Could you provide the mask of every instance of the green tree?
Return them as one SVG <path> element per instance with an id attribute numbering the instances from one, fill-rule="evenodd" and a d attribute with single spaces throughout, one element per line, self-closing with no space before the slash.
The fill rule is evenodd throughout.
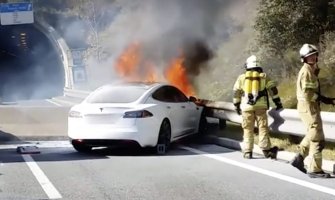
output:
<path id="1" fill-rule="evenodd" d="M 255 28 L 258 33 L 257 39 L 261 45 L 264 45 L 270 49 L 270 53 L 277 56 L 283 56 L 286 49 L 291 48 L 296 49 L 304 43 L 309 43 L 318 44 L 325 32 L 334 31 L 335 29 L 335 7 L 334 0 L 261 0 L 258 10 L 255 24 Z"/>

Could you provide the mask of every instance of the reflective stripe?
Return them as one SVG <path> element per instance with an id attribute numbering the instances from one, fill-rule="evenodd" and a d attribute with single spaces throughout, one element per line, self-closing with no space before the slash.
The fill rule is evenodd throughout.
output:
<path id="1" fill-rule="evenodd" d="M 240 103 L 241 101 L 241 99 L 239 98 L 234 98 L 233 101 L 234 105 L 236 103 Z"/>
<path id="2" fill-rule="evenodd" d="M 277 95 L 273 95 L 272 98 L 273 99 L 279 98 L 279 97 L 278 93 Z"/>
<path id="3" fill-rule="evenodd" d="M 277 85 L 275 81 L 268 81 L 266 85 L 266 88 L 270 89 L 271 88 L 276 87 L 276 85 Z"/>
<path id="4" fill-rule="evenodd" d="M 307 82 L 307 80 L 303 86 L 303 89 L 307 89 L 306 88 L 310 89 L 314 89 L 318 88 L 318 82 Z"/>

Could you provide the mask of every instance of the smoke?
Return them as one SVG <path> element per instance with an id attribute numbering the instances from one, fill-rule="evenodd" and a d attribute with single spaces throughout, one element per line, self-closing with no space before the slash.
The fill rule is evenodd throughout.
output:
<path id="1" fill-rule="evenodd" d="M 119 79 L 119 75 L 115 70 L 115 64 L 120 55 L 133 43 L 140 43 L 141 57 L 144 61 L 149 61 L 154 65 L 157 72 L 164 73 L 165 69 L 173 59 L 183 56 L 188 77 L 197 90 L 208 90 L 203 87 L 205 79 L 213 82 L 222 79 L 222 74 L 227 73 L 227 68 L 244 63 L 244 59 L 241 55 L 245 50 L 248 42 L 249 33 L 245 27 L 251 27 L 251 13 L 255 12 L 258 1 L 236 0 L 132 0 L 95 1 L 89 0 L 87 4 L 84 18 L 78 23 L 72 20 L 64 20 L 64 16 L 59 18 L 58 25 L 62 26 L 64 35 L 69 44 L 80 44 L 78 38 L 83 38 L 88 47 L 86 62 L 87 66 L 88 89 L 93 89 L 103 84 Z M 145 66 L 138 66 L 144 70 L 140 75 L 145 74 Z M 234 41 L 230 45 L 228 41 Z M 242 38 L 237 38 L 242 34 Z"/>
<path id="2" fill-rule="evenodd" d="M 157 0 L 129 0 L 127 1 L 116 1 L 113 5 L 121 7 L 120 14 L 116 16 L 115 21 L 100 35 L 104 35 L 102 47 L 105 60 L 98 62 L 95 60 L 89 60 L 91 71 L 95 71 L 97 67 L 104 73 L 99 76 L 99 82 L 105 76 L 107 81 L 118 76 L 113 71 L 113 66 L 117 58 L 131 43 L 138 42 L 141 44 L 141 51 L 143 59 L 151 61 L 157 65 L 157 67 L 163 70 L 171 60 L 179 56 L 183 55 L 185 59 L 184 63 L 191 81 L 203 71 L 209 71 L 209 66 L 208 62 L 214 57 L 216 51 L 223 40 L 227 40 L 232 31 L 230 27 L 231 22 L 223 17 L 222 15 L 230 6 L 239 1 L 227 0 L 209 0 L 205 1 L 201 0 L 171 0 L 167 1 Z M 109 77 L 104 74 L 109 73 Z"/>

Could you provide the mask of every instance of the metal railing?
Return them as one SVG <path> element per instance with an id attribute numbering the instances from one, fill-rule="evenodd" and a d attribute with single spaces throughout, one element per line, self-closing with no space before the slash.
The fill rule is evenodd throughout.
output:
<path id="1" fill-rule="evenodd" d="M 72 97 L 74 98 L 85 99 L 90 93 L 90 91 L 85 91 L 72 89 L 64 88 L 64 96 Z"/>
<path id="2" fill-rule="evenodd" d="M 302 122 L 300 118 L 297 110 L 293 109 L 284 109 L 280 111 L 276 111 L 275 109 L 270 109 L 268 112 L 269 126 L 271 131 L 292 135 L 301 136 L 305 136 L 307 128 L 305 126 Z M 237 114 L 234 107 L 233 103 L 227 102 L 214 102 L 206 104 L 207 116 L 226 120 L 232 122 L 241 124 L 243 118 Z M 327 141 L 335 141 L 335 112 L 321 112 L 321 117 L 323 122 L 323 126 L 325 137 Z"/>

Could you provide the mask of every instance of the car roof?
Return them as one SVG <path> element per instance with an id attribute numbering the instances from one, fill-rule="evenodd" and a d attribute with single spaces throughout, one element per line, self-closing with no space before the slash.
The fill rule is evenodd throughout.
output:
<path id="1" fill-rule="evenodd" d="M 143 87 L 143 88 L 148 90 L 155 87 L 169 85 L 169 84 L 161 82 L 117 82 L 113 83 L 110 83 L 103 86 L 104 87 L 122 86 L 128 86 L 132 87 L 130 86 L 139 87 Z"/>

